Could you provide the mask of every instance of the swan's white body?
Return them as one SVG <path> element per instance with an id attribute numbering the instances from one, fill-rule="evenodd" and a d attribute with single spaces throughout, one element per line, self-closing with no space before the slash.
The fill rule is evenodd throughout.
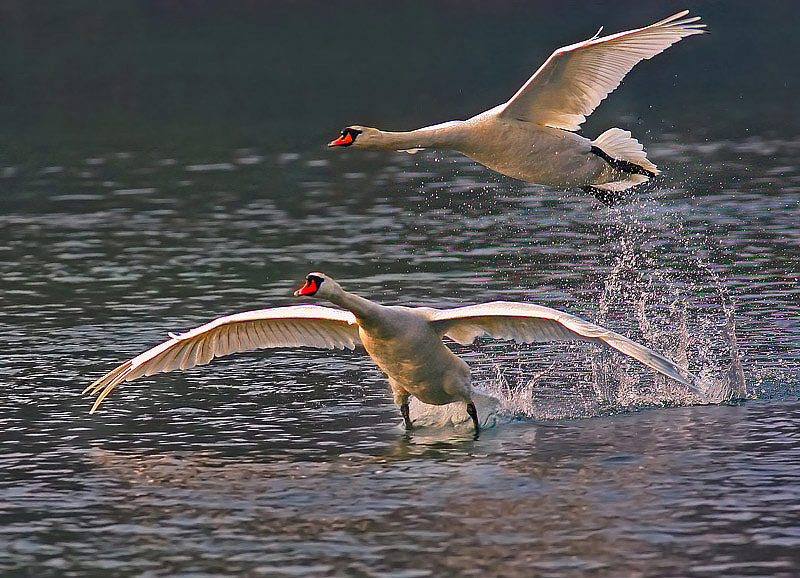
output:
<path id="1" fill-rule="evenodd" d="M 658 173 L 657 167 L 647 159 L 642 147 L 628 132 L 616 128 L 610 129 L 593 141 L 575 133 L 586 118 L 639 61 L 651 58 L 686 36 L 705 32 L 697 17 L 685 17 L 689 11 L 684 11 L 649 26 L 603 37 L 598 34 L 588 40 L 557 49 L 509 101 L 465 121 L 452 121 L 407 132 L 388 132 L 361 126 L 348 127 L 328 146 L 347 146 L 358 149 L 407 150 L 435 148 L 456 150 L 493 170 L 520 180 L 566 188 L 580 187 L 595 193 L 602 200 L 609 202 L 611 193 L 629 188 Z"/>
<path id="2" fill-rule="evenodd" d="M 264 309 L 223 317 L 180 335 L 174 335 L 167 341 L 122 364 L 87 387 L 85 391 L 99 395 L 92 408 L 92 413 L 117 384 L 148 375 L 206 364 L 215 357 L 262 348 L 289 347 L 354 348 L 360 344 L 387 375 L 396 402 L 400 405 L 408 426 L 408 400 L 411 395 L 427 404 L 440 405 L 462 401 L 474 412 L 469 366 L 442 342 L 444 336 L 464 345 L 483 335 L 522 342 L 551 341 L 587 341 L 611 347 L 684 384 L 703 397 L 696 385 L 699 381 L 695 376 L 660 354 L 621 335 L 566 313 L 546 307 L 525 303 L 497 302 L 447 309 L 383 306 L 345 291 L 332 279 L 320 273 L 311 273 L 305 286 L 296 293 L 324 298 L 346 310 L 310 305 Z M 313 291 L 307 290 L 313 279 Z"/>
<path id="3" fill-rule="evenodd" d="M 456 150 L 493 170 L 520 180 L 559 187 L 578 187 L 609 182 L 621 175 L 604 160 L 591 152 L 592 141 L 576 133 L 503 116 L 501 107 L 497 107 L 456 125 L 449 123 L 427 127 L 421 131 L 440 132 L 436 140 L 447 144 L 442 147 Z"/>

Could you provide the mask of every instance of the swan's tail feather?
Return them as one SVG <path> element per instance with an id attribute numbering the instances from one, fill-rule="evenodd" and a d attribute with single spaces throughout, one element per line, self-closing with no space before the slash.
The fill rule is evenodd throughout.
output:
<path id="1" fill-rule="evenodd" d="M 648 160 L 642 145 L 627 131 L 617 128 L 610 128 L 593 141 L 593 152 L 620 170 L 649 177 L 659 174 L 658 167 Z"/>
<path id="2" fill-rule="evenodd" d="M 588 185 L 584 190 L 595 195 L 600 201 L 608 205 L 614 205 L 622 196 L 622 192 L 636 185 L 643 183 L 660 172 L 654 163 L 648 160 L 642 145 L 627 131 L 617 128 L 612 128 L 607 130 L 592 142 L 591 152 L 603 159 L 613 168 L 622 173 L 619 179 L 609 182 Z"/>

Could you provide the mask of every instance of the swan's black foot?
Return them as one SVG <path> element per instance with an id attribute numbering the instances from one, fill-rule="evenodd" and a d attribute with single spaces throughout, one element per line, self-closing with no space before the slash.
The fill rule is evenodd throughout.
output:
<path id="1" fill-rule="evenodd" d="M 644 175 L 650 177 L 654 177 L 658 174 L 635 163 L 622 159 L 613 158 L 604 151 L 598 147 L 593 145 L 589 151 L 606 161 L 609 165 L 618 171 L 627 173 Z"/>
<path id="2" fill-rule="evenodd" d="M 615 205 L 625 197 L 620 191 L 609 191 L 588 185 L 582 188 L 584 192 L 592 194 L 605 205 L 610 207 Z"/>
<path id="3" fill-rule="evenodd" d="M 466 406 L 467 413 L 472 419 L 474 426 L 475 432 L 476 437 L 480 430 L 477 413 L 474 403 L 468 402 Z"/>
<path id="4" fill-rule="evenodd" d="M 409 408 L 409 403 L 403 403 L 400 407 L 406 430 L 410 430 L 414 428 L 413 427 L 410 417 Z"/>

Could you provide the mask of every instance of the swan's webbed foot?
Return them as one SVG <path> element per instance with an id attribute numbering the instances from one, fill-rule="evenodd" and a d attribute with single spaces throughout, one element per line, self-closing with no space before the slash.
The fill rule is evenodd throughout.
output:
<path id="1" fill-rule="evenodd" d="M 401 412 L 404 422 L 406 430 L 410 430 L 414 428 L 413 427 L 410 417 L 408 401 L 400 405 Z"/>
<path id="2" fill-rule="evenodd" d="M 466 406 L 467 413 L 471 418 L 473 422 L 475 431 L 475 435 L 477 436 L 480 430 L 480 428 L 478 420 L 477 411 L 473 402 L 469 402 Z"/>
<path id="3" fill-rule="evenodd" d="M 609 191 L 588 185 L 582 188 L 582 190 L 593 195 L 604 204 L 609 207 L 616 205 L 624 196 L 619 192 L 613 191 Z"/>

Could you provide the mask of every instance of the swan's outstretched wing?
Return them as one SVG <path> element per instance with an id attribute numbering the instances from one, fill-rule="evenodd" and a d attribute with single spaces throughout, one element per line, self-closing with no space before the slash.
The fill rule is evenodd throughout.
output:
<path id="1" fill-rule="evenodd" d="M 600 31 L 590 39 L 556 50 L 513 97 L 502 108 L 500 116 L 507 117 L 571 131 L 575 131 L 606 96 L 618 86 L 626 74 L 641 60 L 650 59 L 686 36 L 703 33 L 704 24 L 698 23 L 699 17 L 685 17 L 689 11 L 683 11 L 650 26 L 598 38 Z"/>
<path id="2" fill-rule="evenodd" d="M 352 349 L 361 344 L 355 317 L 351 312 L 313 305 L 301 305 L 258 310 L 222 317 L 180 335 L 170 335 L 171 339 L 125 362 L 87 387 L 84 391 L 99 395 L 89 413 L 93 413 L 114 387 L 123 381 L 129 381 L 156 373 L 188 368 L 209 363 L 213 358 L 240 352 L 264 348 L 307 346 L 332 349 Z"/>
<path id="3" fill-rule="evenodd" d="M 663 374 L 688 386 L 706 400 L 706 395 L 698 389 L 699 379 L 664 356 L 619 334 L 570 314 L 546 307 L 532 304 L 499 301 L 438 311 L 431 315 L 431 324 L 438 333 L 464 345 L 472 343 L 475 338 L 484 335 L 500 339 L 511 339 L 523 343 L 555 341 L 584 341 L 606 345 L 627 355 Z"/>

